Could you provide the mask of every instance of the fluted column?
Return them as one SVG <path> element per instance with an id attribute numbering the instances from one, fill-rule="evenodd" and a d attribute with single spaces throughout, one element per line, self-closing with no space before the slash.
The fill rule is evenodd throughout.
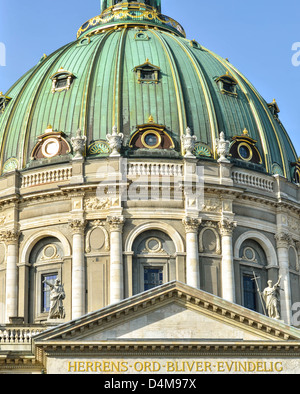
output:
<path id="1" fill-rule="evenodd" d="M 6 265 L 6 312 L 5 317 L 6 323 L 9 323 L 9 317 L 18 317 L 18 270 L 17 266 L 18 262 L 18 244 L 20 232 L 13 230 L 3 231 L 0 235 L 1 240 L 5 243 L 7 248 Z"/>
<path id="2" fill-rule="evenodd" d="M 187 217 L 183 219 L 183 223 L 185 227 L 186 237 L 186 283 L 191 286 L 200 289 L 200 274 L 199 257 L 198 234 L 199 227 L 201 223 L 201 220 L 196 218 Z"/>
<path id="3" fill-rule="evenodd" d="M 224 219 L 219 222 L 219 227 L 222 239 L 222 258 L 221 269 L 222 291 L 222 297 L 226 300 L 231 302 L 235 302 L 235 282 L 234 275 L 233 252 L 232 237 L 233 231 L 236 226 L 236 222 L 229 220 L 224 220 Z"/>
<path id="4" fill-rule="evenodd" d="M 279 274 L 281 277 L 281 287 L 284 291 L 280 291 L 281 318 L 286 324 L 291 324 L 292 307 L 291 302 L 291 288 L 290 283 L 289 260 L 289 248 L 292 242 L 292 240 L 289 234 L 285 232 L 280 232 L 275 235 L 277 250 L 278 259 L 279 265 Z"/>
<path id="5" fill-rule="evenodd" d="M 86 221 L 84 220 L 76 219 L 69 222 L 73 237 L 72 268 L 72 319 L 74 319 L 83 316 L 86 312 L 86 304 L 85 306 L 86 292 L 85 278 L 86 276 L 85 271 L 84 248 L 84 233 L 86 225 Z"/>
<path id="6" fill-rule="evenodd" d="M 123 225 L 124 227 L 125 220 L 123 216 L 107 217 L 107 219 L 110 229 L 110 302 L 111 304 L 119 302 L 124 299 L 124 275 L 123 260 L 122 239 Z"/>

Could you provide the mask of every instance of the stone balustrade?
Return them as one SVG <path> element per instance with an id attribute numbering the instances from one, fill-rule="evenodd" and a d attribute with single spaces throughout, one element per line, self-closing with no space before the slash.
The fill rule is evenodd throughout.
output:
<path id="1" fill-rule="evenodd" d="M 72 167 L 67 167 L 63 168 L 53 168 L 48 170 L 40 171 L 28 174 L 24 174 L 22 177 L 22 182 L 21 187 L 23 188 L 41 185 L 41 184 L 45 184 L 55 182 L 67 181 L 71 178 L 72 174 Z"/>
<path id="2" fill-rule="evenodd" d="M 274 188 L 274 180 L 270 177 L 263 176 L 259 174 L 255 173 L 256 174 L 242 171 L 233 171 L 232 174 L 232 178 L 234 182 L 234 183 L 251 187 L 257 188 L 265 191 L 272 192 L 273 192 Z"/>
<path id="3" fill-rule="evenodd" d="M 14 349 L 17 345 L 21 345 L 21 347 L 25 345 L 31 345 L 32 337 L 46 330 L 46 326 L 12 326 L 8 326 L 0 326 L 0 350 L 9 346 L 9 347 Z"/>
<path id="4" fill-rule="evenodd" d="M 128 163 L 128 176 L 145 176 L 149 175 L 168 176 L 183 176 L 183 164 L 172 163 L 168 163 L 138 162 Z"/>

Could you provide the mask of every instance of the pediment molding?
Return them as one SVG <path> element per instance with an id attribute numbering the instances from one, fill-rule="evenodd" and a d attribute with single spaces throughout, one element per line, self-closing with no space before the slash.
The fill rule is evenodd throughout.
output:
<path id="1" fill-rule="evenodd" d="M 300 340 L 300 330 L 296 329 L 285 324 L 222 299 L 213 295 L 189 286 L 180 282 L 174 281 L 143 293 L 136 295 L 117 304 L 111 305 L 98 311 L 89 314 L 82 317 L 46 331 L 35 337 L 36 344 L 56 343 L 56 346 L 64 341 L 66 347 L 71 345 L 67 343 L 79 341 L 83 347 L 84 339 L 101 330 L 105 330 L 121 324 L 174 302 L 186 308 L 207 316 L 211 318 L 254 334 L 263 340 L 280 341 L 292 341 Z M 166 341 L 162 339 L 163 346 L 166 346 Z"/>

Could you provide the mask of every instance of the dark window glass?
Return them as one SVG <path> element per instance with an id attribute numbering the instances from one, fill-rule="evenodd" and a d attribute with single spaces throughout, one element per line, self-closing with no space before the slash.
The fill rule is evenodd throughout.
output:
<path id="1" fill-rule="evenodd" d="M 145 268 L 144 271 L 144 291 L 154 288 L 163 284 L 163 270 L 158 268 L 157 269 L 153 268 Z"/>
<path id="2" fill-rule="evenodd" d="M 239 147 L 239 152 L 242 158 L 244 159 L 248 159 L 250 156 L 250 150 L 245 146 L 243 145 Z"/>
<path id="3" fill-rule="evenodd" d="M 257 308 L 256 301 L 256 293 L 255 282 L 251 276 L 245 275 L 243 277 L 243 282 L 244 302 L 244 306 L 249 309 L 256 311 L 256 306 Z"/>
<path id="4" fill-rule="evenodd" d="M 154 134 L 147 134 L 145 137 L 145 142 L 147 145 L 153 147 L 151 146 L 156 146 L 158 142 L 158 139 L 156 135 Z"/>
<path id="5" fill-rule="evenodd" d="M 233 93 L 234 93 L 234 86 L 228 83 L 224 82 L 223 83 L 223 89 L 228 92 Z"/>
<path id="6" fill-rule="evenodd" d="M 56 87 L 57 89 L 66 87 L 67 85 L 67 79 L 58 79 L 56 82 Z"/>
<path id="7" fill-rule="evenodd" d="M 147 80 L 153 80 L 155 79 L 155 75 L 153 71 L 147 71 L 143 70 L 141 73 L 141 78 Z"/>

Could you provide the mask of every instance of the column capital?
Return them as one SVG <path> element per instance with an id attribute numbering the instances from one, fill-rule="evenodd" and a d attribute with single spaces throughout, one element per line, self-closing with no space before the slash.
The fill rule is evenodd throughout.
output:
<path id="1" fill-rule="evenodd" d="M 21 232 L 17 230 L 5 230 L 0 232 L 0 241 L 4 242 L 7 245 L 13 244 L 17 244 L 18 243 Z"/>
<path id="2" fill-rule="evenodd" d="M 281 231 L 274 235 L 276 241 L 277 247 L 278 248 L 282 248 L 280 247 L 287 248 L 291 245 L 292 245 L 293 241 L 291 236 L 289 233 L 282 231 Z"/>
<path id="3" fill-rule="evenodd" d="M 69 221 L 69 225 L 71 229 L 73 235 L 76 234 L 83 234 L 86 226 L 87 225 L 87 221 L 83 219 L 73 219 Z"/>
<path id="4" fill-rule="evenodd" d="M 111 233 L 112 232 L 121 232 L 123 231 L 123 227 L 125 223 L 126 218 L 125 220 L 124 216 L 111 216 L 107 217 L 107 222 L 109 225 Z"/>
<path id="5" fill-rule="evenodd" d="M 200 225 L 201 223 L 201 219 L 189 217 L 187 215 L 182 221 L 182 222 L 185 227 L 186 234 L 187 233 L 197 233 Z"/>
<path id="6" fill-rule="evenodd" d="M 226 219 L 222 219 L 218 224 L 220 231 L 221 235 L 228 236 L 232 236 L 232 234 L 234 230 L 237 226 L 237 222 L 230 220 Z"/>

